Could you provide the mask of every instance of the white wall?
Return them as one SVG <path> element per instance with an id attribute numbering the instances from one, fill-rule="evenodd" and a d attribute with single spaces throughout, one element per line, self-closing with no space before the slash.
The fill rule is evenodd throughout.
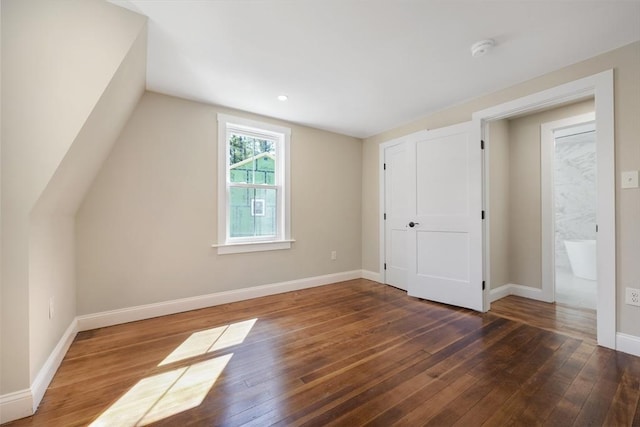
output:
<path id="1" fill-rule="evenodd" d="M 2 110 L 3 114 L 2 141 L 2 302 L 2 319 L 0 395 L 28 389 L 53 347 L 76 314 L 75 305 L 73 214 L 83 194 L 112 142 L 101 132 L 106 128 L 117 136 L 119 121 L 123 124 L 144 88 L 145 52 L 146 18 L 98 0 L 71 0 L 63 1 L 41 0 L 2 0 Z M 48 320 L 48 300 L 52 295 L 56 304 L 56 316 Z M 125 61 L 132 48 L 137 58 Z"/>
<path id="2" fill-rule="evenodd" d="M 433 129 L 470 120 L 472 113 L 556 86 L 610 69 L 614 69 L 616 175 L 616 198 L 617 314 L 617 331 L 640 337 L 640 311 L 635 307 L 624 304 L 624 287 L 629 286 L 639 287 L 640 279 L 640 248 L 638 244 L 640 238 L 640 190 L 620 190 L 620 171 L 640 169 L 640 145 L 637 141 L 640 133 L 640 50 L 640 41 L 626 46 L 500 91 L 439 112 L 367 139 L 363 147 L 363 233 L 363 270 L 378 271 L 378 175 L 378 144 L 425 128 Z"/>
<path id="3" fill-rule="evenodd" d="M 77 215 L 77 250 L 78 314 L 86 314 L 175 299 L 360 269 L 361 263 L 361 140 L 218 107 L 147 92 L 136 109 L 92 186 Z M 226 255 L 218 255 L 211 245 L 217 242 L 217 112 L 233 114 L 291 127 L 291 164 L 292 236 L 296 241 L 289 250 Z M 332 249 L 337 251 L 337 261 L 329 260 Z"/>

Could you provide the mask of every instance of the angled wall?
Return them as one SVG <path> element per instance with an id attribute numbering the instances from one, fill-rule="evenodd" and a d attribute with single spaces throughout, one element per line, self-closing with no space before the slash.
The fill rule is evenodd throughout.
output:
<path id="1" fill-rule="evenodd" d="M 75 317 L 75 259 L 73 218 L 78 205 L 120 130 L 144 90 L 146 34 L 146 18 L 99 0 L 29 0 L 2 0 L 2 110 L 3 114 L 1 171 L 2 245 L 2 307 L 0 355 L 0 421 L 29 414 L 25 403 L 30 399 L 36 404 L 31 388 L 40 374 L 40 386 L 46 387 L 46 375 L 41 373 L 53 348 Z M 49 320 L 49 301 L 53 297 L 54 316 Z"/>

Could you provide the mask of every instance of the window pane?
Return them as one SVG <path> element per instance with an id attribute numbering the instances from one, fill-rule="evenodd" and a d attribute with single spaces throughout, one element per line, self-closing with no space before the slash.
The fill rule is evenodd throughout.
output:
<path id="1" fill-rule="evenodd" d="M 275 171 L 276 145 L 274 141 L 265 139 L 261 139 L 235 133 L 231 133 L 229 137 L 229 158 L 230 182 L 234 182 L 254 184 L 275 184 Z"/>
<path id="2" fill-rule="evenodd" d="M 243 237 L 257 237 L 276 236 L 277 232 L 277 217 L 276 213 L 277 193 L 276 189 L 247 188 L 232 187 L 230 189 L 230 237 L 234 238 Z"/>

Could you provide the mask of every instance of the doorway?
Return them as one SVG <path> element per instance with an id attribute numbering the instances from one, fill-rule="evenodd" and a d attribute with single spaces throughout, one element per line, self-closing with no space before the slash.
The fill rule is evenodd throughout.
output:
<path id="1" fill-rule="evenodd" d="M 578 80 L 541 92 L 474 113 L 473 117 L 481 131 L 480 137 L 486 140 L 489 153 L 492 146 L 492 136 L 487 125 L 493 122 L 539 112 L 562 105 L 566 105 L 590 98 L 594 98 L 595 125 L 597 132 L 596 152 L 597 164 L 597 204 L 596 211 L 598 230 L 595 238 L 598 250 L 596 255 L 597 275 L 597 343 L 602 346 L 615 349 L 616 345 L 616 280 L 615 267 L 616 263 L 615 248 L 615 175 L 614 146 L 613 71 L 609 70 L 595 75 Z M 489 310 L 491 302 L 509 295 L 515 295 L 552 303 L 556 298 L 553 286 L 555 271 L 549 263 L 550 255 L 543 257 L 539 283 L 509 283 L 497 288 L 493 286 L 492 255 L 491 222 L 486 220 L 484 233 L 485 239 L 485 277 L 490 285 L 490 291 L 485 293 L 486 302 L 485 307 Z M 489 218 L 492 216 L 490 201 L 492 197 L 490 155 L 485 153 L 485 193 L 484 198 Z M 529 251 L 530 255 L 540 254 L 545 245 L 537 251 Z M 542 226 L 551 227 L 550 221 L 542 221 Z M 538 191 L 548 187 L 543 185 Z M 542 284 L 551 283 L 551 287 Z"/>
<path id="2" fill-rule="evenodd" d="M 596 311 L 597 307 L 597 191 L 596 179 L 597 171 L 595 113 L 588 113 L 555 121 L 543 123 L 541 127 L 540 143 L 541 149 L 541 174 L 546 177 L 540 183 L 546 187 L 541 189 L 543 221 L 545 225 L 542 230 L 543 257 L 547 257 L 545 263 L 553 273 L 544 276 L 543 287 L 553 294 L 554 301 L 560 304 Z"/>

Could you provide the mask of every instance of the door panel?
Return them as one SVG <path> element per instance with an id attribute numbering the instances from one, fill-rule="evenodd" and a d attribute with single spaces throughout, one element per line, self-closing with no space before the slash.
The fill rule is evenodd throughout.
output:
<path id="1" fill-rule="evenodd" d="M 408 147 L 406 143 L 399 143 L 385 149 L 384 153 L 385 171 L 385 210 L 387 218 L 385 222 L 385 251 L 386 267 L 385 282 L 393 286 L 406 290 L 407 286 L 408 251 L 407 230 L 408 215 L 410 203 L 410 194 L 407 190 L 407 183 L 409 179 L 409 173 L 407 165 L 410 161 L 408 153 Z"/>
<path id="2" fill-rule="evenodd" d="M 415 179 L 407 181 L 409 192 L 415 197 L 409 201 L 408 254 L 408 293 L 412 296 L 483 311 L 482 272 L 482 222 L 481 218 L 482 200 L 481 152 L 479 141 L 471 140 L 471 122 L 419 133 L 411 141 L 409 150 L 415 153 L 409 165 L 409 177 L 414 173 Z"/>
<path id="3" fill-rule="evenodd" d="M 446 215 L 463 216 L 468 215 L 469 207 L 468 199 L 469 193 L 469 181 L 467 165 L 468 161 L 468 147 L 466 134 L 455 134 L 436 139 L 427 138 L 416 142 L 417 176 L 417 214 L 425 216 L 442 216 Z"/>
<path id="4" fill-rule="evenodd" d="M 454 232 L 449 232 L 419 231 L 417 234 L 417 253 L 421 255 L 417 258 L 417 275 L 422 278 L 465 282 L 469 282 L 469 242 L 468 233 Z M 451 254 L 457 254 L 452 257 Z"/>

